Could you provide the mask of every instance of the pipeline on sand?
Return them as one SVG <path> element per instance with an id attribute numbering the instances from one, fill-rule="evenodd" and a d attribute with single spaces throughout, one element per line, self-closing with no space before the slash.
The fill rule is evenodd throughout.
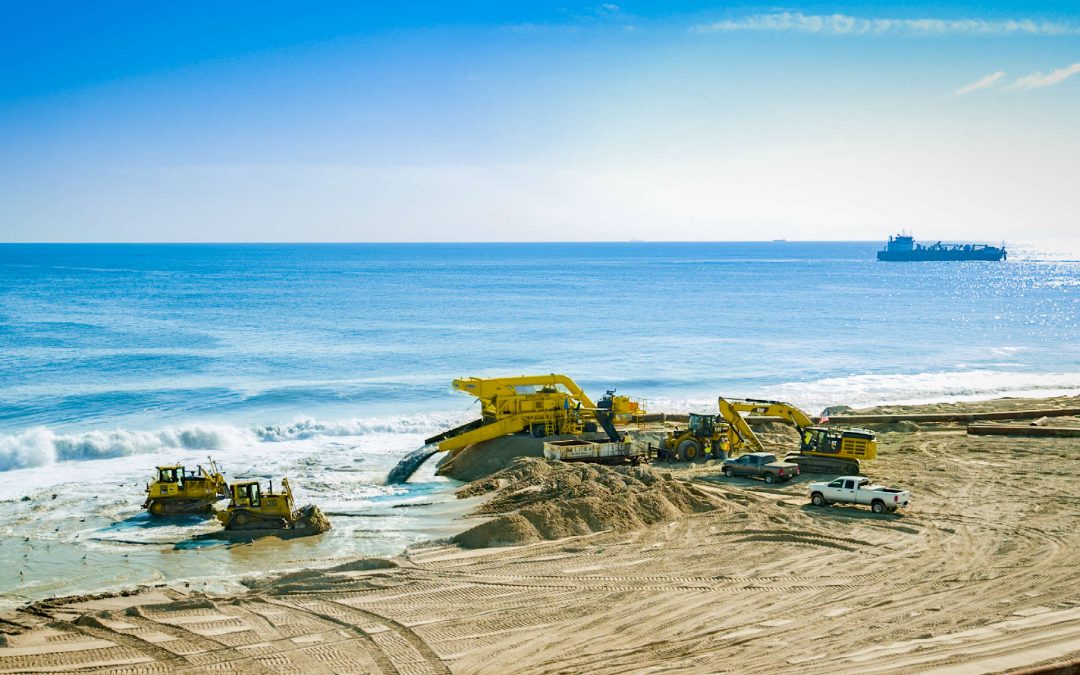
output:
<path id="1" fill-rule="evenodd" d="M 430 444 L 421 447 L 405 455 L 390 472 L 386 480 L 386 484 L 400 484 L 405 483 L 426 460 L 439 451 L 436 445 Z"/>

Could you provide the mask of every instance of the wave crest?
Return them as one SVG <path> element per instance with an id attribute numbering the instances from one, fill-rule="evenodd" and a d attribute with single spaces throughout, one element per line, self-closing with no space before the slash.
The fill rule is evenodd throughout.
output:
<path id="1" fill-rule="evenodd" d="M 17 434 L 0 434 L 0 471 L 45 466 L 57 462 L 102 459 L 158 452 L 165 450 L 218 450 L 267 443 L 302 440 L 330 436 L 361 436 L 378 433 L 431 434 L 459 423 L 459 415 L 435 414 L 397 418 L 326 421 L 305 418 L 286 424 L 244 428 L 225 425 L 195 425 L 180 427 L 168 427 L 151 431 L 119 429 L 60 434 L 44 426 L 32 428 Z"/>

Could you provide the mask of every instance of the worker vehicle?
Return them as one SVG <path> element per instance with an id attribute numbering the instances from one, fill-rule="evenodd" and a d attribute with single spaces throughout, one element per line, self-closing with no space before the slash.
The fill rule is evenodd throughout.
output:
<path id="1" fill-rule="evenodd" d="M 834 503 L 869 505 L 874 513 L 894 512 L 901 507 L 906 507 L 910 501 L 910 491 L 874 485 L 869 478 L 857 476 L 843 476 L 828 482 L 816 482 L 809 485 L 811 503 L 818 507 Z"/>
<path id="2" fill-rule="evenodd" d="M 659 444 L 658 456 L 664 459 L 691 462 L 704 460 L 707 454 L 716 459 L 724 459 L 729 448 L 727 425 L 719 415 L 689 413 L 687 428 L 670 432 Z"/>
<path id="3" fill-rule="evenodd" d="M 229 496 L 228 484 L 212 459 L 209 462 L 209 471 L 201 465 L 190 471 L 181 465 L 157 466 L 157 479 L 146 486 L 147 497 L 143 505 L 153 517 L 187 514 L 207 514 L 212 512 L 214 504 L 221 499 Z"/>
<path id="4" fill-rule="evenodd" d="M 751 428 L 745 416 L 772 418 L 793 424 L 800 431 L 800 446 L 798 452 L 788 454 L 784 460 L 798 464 L 802 472 L 811 473 L 858 474 L 860 470 L 860 460 L 873 460 L 877 453 L 876 437 L 873 431 L 855 428 L 836 428 L 814 424 L 809 415 L 793 405 L 778 401 L 751 399 L 726 399 L 721 396 L 718 400 L 720 416 L 727 423 L 728 441 L 732 452 L 748 449 L 763 451 L 764 446 Z"/>
<path id="5" fill-rule="evenodd" d="M 723 474 L 729 478 L 740 476 L 744 476 L 763 479 L 768 484 L 788 481 L 800 474 L 800 467 L 795 463 L 784 461 L 779 461 L 774 454 L 762 452 L 744 454 L 737 458 L 728 459 L 723 462 L 722 468 Z"/>
<path id="6" fill-rule="evenodd" d="M 234 482 L 231 487 L 231 498 L 227 509 L 216 514 L 226 530 L 289 530 L 309 528 L 315 513 L 318 519 L 326 520 L 315 506 L 308 506 L 296 511 L 292 490 L 287 478 L 282 478 L 280 491 L 274 492 L 272 480 L 264 493 L 258 481 L 250 480 Z"/>

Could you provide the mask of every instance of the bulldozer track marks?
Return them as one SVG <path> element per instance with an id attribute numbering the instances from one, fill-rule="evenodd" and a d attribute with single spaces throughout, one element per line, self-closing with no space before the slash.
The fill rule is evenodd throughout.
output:
<path id="1" fill-rule="evenodd" d="M 802 506 L 806 486 L 792 483 L 755 494 L 720 482 L 707 486 L 722 508 L 629 533 L 608 532 L 493 551 L 467 551 L 439 544 L 412 547 L 399 567 L 364 576 L 317 571 L 254 590 L 229 602 L 192 598 L 120 611 L 67 610 L 62 603 L 42 603 L 2 625 L 7 645 L 0 647 L 0 672 L 26 671 L 32 667 L 119 672 L 374 672 L 425 675 L 430 673 L 700 672 L 906 672 L 950 667 L 989 672 L 1080 655 L 1080 532 L 1072 524 L 1080 513 L 1080 463 L 1055 459 L 1056 472 L 1039 471 L 1040 462 L 1060 451 L 1065 440 L 1029 439 L 1022 454 L 985 438 L 949 437 L 962 449 L 944 445 L 936 434 L 900 435 L 882 442 L 882 458 L 871 468 L 876 479 L 914 489 L 913 506 L 900 518 L 880 518 L 861 508 L 825 509 Z M 41 647 L 49 655 L 30 658 L 27 651 Z"/>

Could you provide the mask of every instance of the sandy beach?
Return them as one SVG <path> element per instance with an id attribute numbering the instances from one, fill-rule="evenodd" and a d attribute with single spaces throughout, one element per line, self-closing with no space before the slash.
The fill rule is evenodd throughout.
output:
<path id="1" fill-rule="evenodd" d="M 464 488 L 469 494 L 492 493 L 485 518 L 532 508 L 566 516 L 570 502 L 592 505 L 550 532 L 522 534 L 528 545 L 469 549 L 447 540 L 414 546 L 397 558 L 365 558 L 332 568 L 248 583 L 246 592 L 210 596 L 173 586 L 136 589 L 121 595 L 53 599 L 6 613 L 0 621 L 0 672 L 59 670 L 264 672 L 502 673 L 516 672 L 998 672 L 1066 661 L 1080 653 L 1080 593 L 1074 581 L 1080 561 L 1079 502 L 1076 497 L 1078 439 L 970 436 L 962 425 L 940 423 L 879 432 L 880 455 L 863 470 L 879 482 L 912 490 L 912 506 L 893 515 L 875 515 L 860 507 L 808 505 L 806 483 L 823 478 L 809 474 L 773 487 L 748 479 L 724 479 L 715 465 L 662 465 L 641 469 L 592 468 L 589 480 L 570 479 L 579 464 Z M 1076 406 L 1077 398 L 905 406 L 905 412 L 1001 410 Z M 628 517 L 592 518 L 612 502 L 634 503 Z M 564 499 L 558 485 L 580 491 L 582 483 L 608 486 Z M 584 529 L 585 533 L 551 540 L 544 537 Z"/>

